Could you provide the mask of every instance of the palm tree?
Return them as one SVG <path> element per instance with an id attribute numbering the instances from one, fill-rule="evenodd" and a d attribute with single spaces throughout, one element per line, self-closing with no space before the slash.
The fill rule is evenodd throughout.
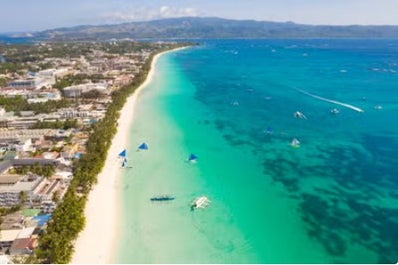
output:
<path id="1" fill-rule="evenodd" d="M 20 202 L 22 205 L 26 202 L 27 198 L 27 195 L 25 191 L 21 191 L 19 194 L 19 198 Z"/>

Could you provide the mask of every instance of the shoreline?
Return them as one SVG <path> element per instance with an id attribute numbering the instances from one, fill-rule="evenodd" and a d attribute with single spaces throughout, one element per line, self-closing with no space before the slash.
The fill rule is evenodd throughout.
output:
<path id="1" fill-rule="evenodd" d="M 112 140 L 103 169 L 97 177 L 98 182 L 89 193 L 88 200 L 85 209 L 85 227 L 80 233 L 74 245 L 74 251 L 71 263 L 75 264 L 88 263 L 112 263 L 116 253 L 117 243 L 117 237 L 119 233 L 118 225 L 120 217 L 122 202 L 120 198 L 121 169 L 117 154 L 128 145 L 128 138 L 130 130 L 134 120 L 134 112 L 137 98 L 142 90 L 152 81 L 155 69 L 158 58 L 166 53 L 172 52 L 186 48 L 186 46 L 174 49 L 161 52 L 155 55 L 152 60 L 150 70 L 144 82 L 128 97 L 126 102 L 120 112 L 117 129 L 116 133 Z M 102 232 L 107 230 L 108 233 Z"/>

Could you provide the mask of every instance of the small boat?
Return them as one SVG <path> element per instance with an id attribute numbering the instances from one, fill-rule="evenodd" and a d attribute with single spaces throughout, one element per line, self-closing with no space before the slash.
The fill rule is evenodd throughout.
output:
<path id="1" fill-rule="evenodd" d="M 308 118 L 302 113 L 298 111 L 297 111 L 296 112 L 295 111 L 293 115 L 295 118 L 306 119 Z"/>
<path id="2" fill-rule="evenodd" d="M 176 198 L 168 195 L 160 195 L 162 196 L 158 196 L 152 197 L 151 196 L 150 201 L 170 201 L 175 199 Z"/>
<path id="3" fill-rule="evenodd" d="M 121 167 L 124 168 L 127 166 L 127 158 L 124 158 L 123 162 L 122 163 Z"/>
<path id="4" fill-rule="evenodd" d="M 127 153 L 126 149 L 123 149 L 118 155 L 119 159 L 122 159 L 122 162 L 121 167 L 124 168 L 131 168 L 131 166 L 127 166 Z"/>
<path id="5" fill-rule="evenodd" d="M 238 106 L 239 104 L 239 102 L 235 100 L 235 102 L 234 100 L 231 104 L 235 106 Z"/>
<path id="6" fill-rule="evenodd" d="M 143 143 L 142 144 L 138 146 L 138 150 L 148 150 L 149 149 L 147 144 L 145 142 Z"/>
<path id="7" fill-rule="evenodd" d="M 195 155 L 194 154 L 190 154 L 189 159 L 188 157 L 188 162 L 195 163 L 197 160 L 199 158 Z"/>
<path id="8" fill-rule="evenodd" d="M 338 114 L 341 112 L 337 109 L 335 108 L 329 111 L 333 114 Z"/>
<path id="9" fill-rule="evenodd" d="M 127 156 L 126 149 L 124 149 L 117 155 L 120 157 L 125 158 Z"/>
<path id="10" fill-rule="evenodd" d="M 197 209 L 200 208 L 205 208 L 209 205 L 210 201 L 206 196 L 203 196 L 196 198 L 191 205 L 191 210 Z"/>
<path id="11" fill-rule="evenodd" d="M 382 108 L 382 106 L 380 105 L 376 105 L 374 108 L 374 109 L 379 110 L 383 109 Z"/>
<path id="12" fill-rule="evenodd" d="M 267 127 L 267 129 L 263 131 L 265 132 L 263 133 L 269 134 L 273 134 L 274 131 L 273 130 L 271 127 Z"/>
<path id="13" fill-rule="evenodd" d="M 300 147 L 300 143 L 298 139 L 294 138 L 291 143 L 291 146 L 295 148 L 296 148 Z"/>
<path id="14" fill-rule="evenodd" d="M 121 165 L 121 168 L 127 169 L 132 168 L 132 166 L 128 166 L 127 163 L 127 158 L 124 158 Z"/>

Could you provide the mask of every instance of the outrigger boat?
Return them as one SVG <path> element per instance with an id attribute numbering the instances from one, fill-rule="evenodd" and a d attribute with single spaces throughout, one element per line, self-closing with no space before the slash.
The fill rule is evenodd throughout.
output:
<path id="1" fill-rule="evenodd" d="M 209 205 L 210 201 L 206 196 L 201 196 L 194 200 L 192 204 L 191 205 L 191 210 L 197 209 L 200 208 L 205 208 Z"/>
<path id="2" fill-rule="evenodd" d="M 170 201 L 175 199 L 176 198 L 168 195 L 161 195 L 163 196 L 158 196 L 152 197 L 151 196 L 150 201 Z"/>

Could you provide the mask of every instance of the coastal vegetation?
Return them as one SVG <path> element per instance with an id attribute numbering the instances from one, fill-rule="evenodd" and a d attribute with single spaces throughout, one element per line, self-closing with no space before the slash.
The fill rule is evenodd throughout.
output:
<path id="1" fill-rule="evenodd" d="M 46 128 L 53 129 L 61 129 L 66 130 L 72 128 L 77 128 L 78 123 L 77 119 L 67 119 L 63 121 L 59 120 L 52 122 L 54 121 L 39 121 L 31 128 L 34 129 L 48 129 Z"/>
<path id="2" fill-rule="evenodd" d="M 41 113 L 50 113 L 55 111 L 58 109 L 63 108 L 70 107 L 75 104 L 74 101 L 66 99 L 57 100 L 57 101 L 54 100 L 45 102 L 35 103 L 28 103 L 28 101 L 20 96 L 13 97 L 11 98 L 3 96 L 0 96 L 0 105 L 8 112 L 12 111 L 18 114 L 22 111 L 32 111 L 36 113 L 36 114 Z"/>
<path id="3" fill-rule="evenodd" d="M 92 125 L 90 135 L 86 147 L 86 154 L 74 162 L 74 176 L 70 186 L 65 196 L 56 209 L 46 231 L 39 239 L 39 246 L 36 252 L 37 263 L 67 263 L 71 260 L 74 249 L 73 242 L 77 239 L 79 232 L 83 229 L 85 224 L 84 209 L 90 191 L 97 182 L 97 176 L 103 167 L 113 137 L 117 130 L 117 121 L 119 117 L 121 109 L 125 103 L 129 95 L 133 93 L 145 80 L 150 69 L 153 57 L 156 53 L 187 45 L 185 44 L 164 44 L 151 50 L 151 54 L 142 67 L 140 71 L 129 85 L 125 86 L 120 89 L 113 92 L 112 97 L 112 104 L 109 105 L 105 117 L 99 122 Z"/>
<path id="4" fill-rule="evenodd" d="M 54 174 L 55 170 L 55 166 L 53 165 L 42 165 L 37 164 L 29 166 L 25 165 L 20 167 L 15 167 L 15 173 L 17 174 L 24 175 L 28 173 L 29 172 L 42 176 L 47 177 L 49 177 Z"/>
<path id="5" fill-rule="evenodd" d="M 58 80 L 57 81 L 53 86 L 53 88 L 56 88 L 62 91 L 62 89 L 69 86 L 82 84 L 87 82 L 87 80 L 93 81 L 94 82 L 106 79 L 101 75 L 97 75 L 99 74 L 93 75 L 81 74 L 77 74 L 75 75 L 68 75 Z"/>

